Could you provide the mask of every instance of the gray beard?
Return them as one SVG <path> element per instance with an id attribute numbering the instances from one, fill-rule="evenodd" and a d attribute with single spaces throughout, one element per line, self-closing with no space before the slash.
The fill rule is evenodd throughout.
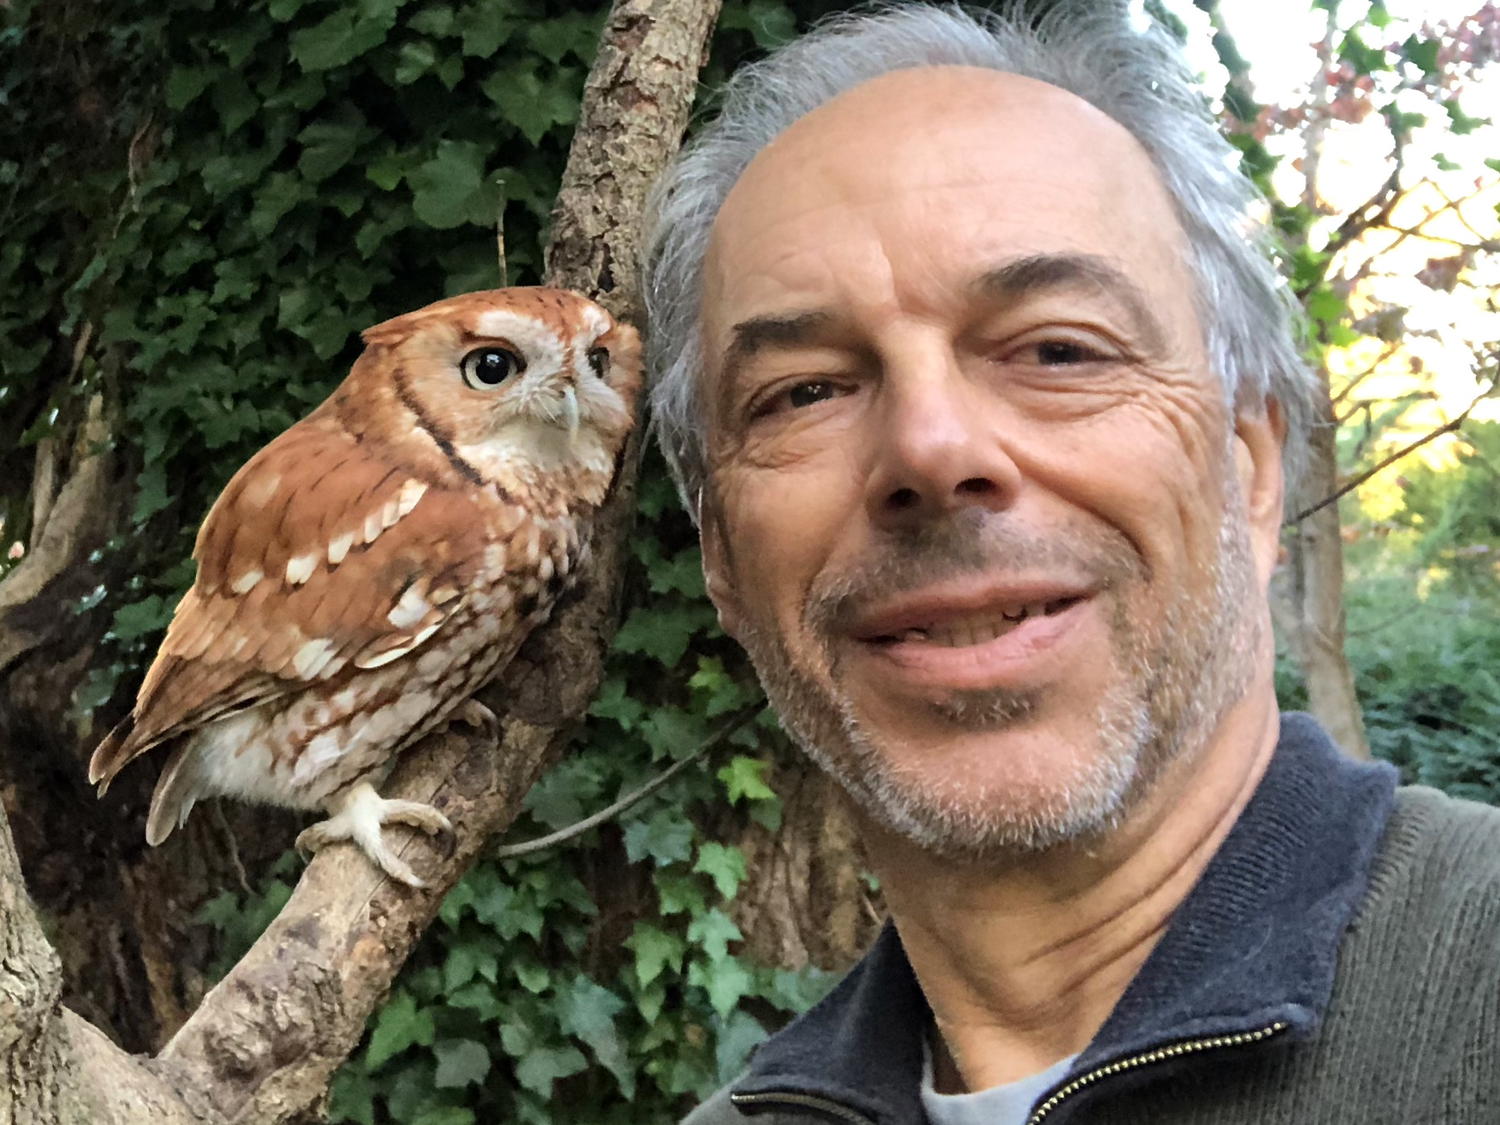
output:
<path id="1" fill-rule="evenodd" d="M 838 692 L 839 666 L 830 649 L 824 652 L 830 687 L 797 665 L 781 634 L 752 620 L 739 635 L 783 724 L 807 755 L 836 780 L 860 810 L 878 825 L 931 854 L 963 863 L 990 863 L 1107 835 L 1136 807 L 1168 765 L 1199 752 L 1224 714 L 1248 687 L 1261 618 L 1251 611 L 1255 586 L 1244 500 L 1228 474 L 1229 495 L 1219 533 L 1208 605 L 1181 590 L 1153 621 L 1131 621 L 1127 595 L 1147 582 L 1147 566 L 1123 535 L 1104 529 L 1044 539 L 1007 525 L 1005 516 L 974 510 L 957 513 L 950 520 L 893 538 L 855 571 L 823 580 L 811 591 L 802 615 L 809 636 L 828 637 L 871 598 L 966 574 L 1024 567 L 1041 572 L 1052 566 L 1091 576 L 1115 596 L 1111 627 L 1113 680 L 1096 714 L 1097 747 L 1055 784 L 975 802 L 964 779 L 926 776 L 886 749 L 879 735 L 861 724 L 849 699 Z M 957 730 L 1005 732 L 1032 722 L 1043 701 L 1037 693 L 992 690 L 954 692 L 928 706 Z"/>

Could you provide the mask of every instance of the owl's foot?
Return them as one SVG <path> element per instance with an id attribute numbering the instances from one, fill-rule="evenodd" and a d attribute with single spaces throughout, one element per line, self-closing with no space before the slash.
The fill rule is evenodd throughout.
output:
<path id="1" fill-rule="evenodd" d="M 498 740 L 500 733 L 499 720 L 493 711 L 477 699 L 471 697 L 451 713 L 450 721 L 463 724 L 492 739 Z"/>
<path id="2" fill-rule="evenodd" d="M 394 823 L 416 828 L 429 835 L 446 837 L 451 852 L 453 828 L 446 816 L 432 806 L 413 801 L 382 798 L 370 784 L 360 784 L 350 790 L 337 814 L 304 830 L 294 842 L 298 851 L 309 857 L 327 844 L 342 841 L 354 842 L 383 871 L 394 880 L 416 888 L 425 887 L 425 882 L 417 876 L 406 863 L 386 847 L 382 826 Z"/>

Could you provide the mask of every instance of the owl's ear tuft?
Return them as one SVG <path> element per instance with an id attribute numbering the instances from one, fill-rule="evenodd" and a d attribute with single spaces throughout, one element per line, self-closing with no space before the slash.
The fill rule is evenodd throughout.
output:
<path id="1" fill-rule="evenodd" d="M 406 338 L 415 326 L 411 314 L 404 314 L 367 328 L 361 334 L 362 341 L 368 346 L 391 346 Z"/>

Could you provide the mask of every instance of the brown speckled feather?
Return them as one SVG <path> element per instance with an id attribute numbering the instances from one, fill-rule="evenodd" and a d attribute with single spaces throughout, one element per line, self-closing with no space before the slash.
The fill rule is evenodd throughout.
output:
<path id="1" fill-rule="evenodd" d="M 326 417 L 313 417 L 280 435 L 235 475 L 208 516 L 197 538 L 198 578 L 177 609 L 159 653 L 144 682 L 127 736 L 97 754 L 90 775 L 105 781 L 139 753 L 238 706 L 263 701 L 339 674 L 364 650 L 403 646 L 458 608 L 456 597 L 400 628 L 388 616 L 403 594 L 416 583 L 430 589 L 467 587 L 487 536 L 473 490 L 457 492 L 424 485 L 411 510 L 402 512 L 401 493 L 416 493 L 411 474 L 373 458 Z M 364 542 L 366 518 L 382 518 L 394 504 L 401 535 L 391 535 L 382 523 L 371 542 Z M 298 582 L 288 579 L 288 563 L 310 558 L 310 572 Z M 328 642 L 326 657 L 296 659 L 318 640 Z M 340 539 L 352 536 L 341 554 Z"/>

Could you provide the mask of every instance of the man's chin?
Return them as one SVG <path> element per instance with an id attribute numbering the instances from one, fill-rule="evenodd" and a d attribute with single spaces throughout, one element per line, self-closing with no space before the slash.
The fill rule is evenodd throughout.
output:
<path id="1" fill-rule="evenodd" d="M 928 720 L 949 726 L 945 736 L 935 737 L 933 731 L 878 737 L 857 722 L 846 723 L 845 738 L 834 745 L 804 743 L 804 749 L 840 783 L 864 817 L 880 828 L 936 856 L 962 862 L 982 862 L 1048 850 L 1067 843 L 1096 838 L 1117 826 L 1131 805 L 1139 777 L 1140 743 L 1137 738 L 1100 743 L 1096 729 L 1079 739 L 1054 736 L 996 700 L 963 700 L 962 724 L 933 714 Z"/>

